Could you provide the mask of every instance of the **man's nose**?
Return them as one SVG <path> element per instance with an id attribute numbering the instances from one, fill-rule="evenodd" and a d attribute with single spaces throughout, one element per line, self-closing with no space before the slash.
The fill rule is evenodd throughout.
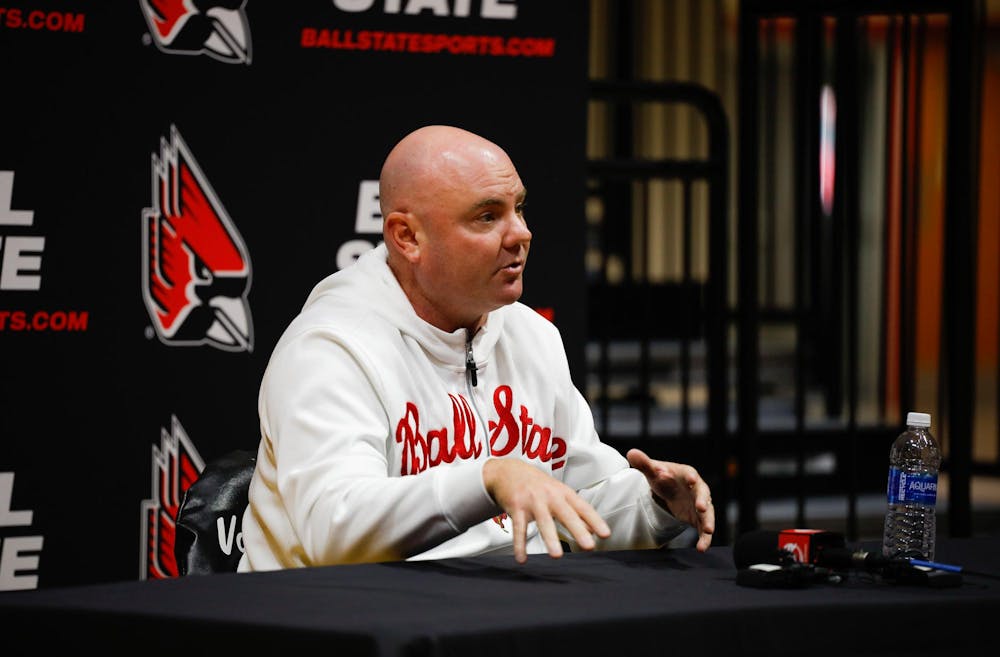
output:
<path id="1" fill-rule="evenodd" d="M 507 234 L 507 242 L 512 245 L 528 242 L 532 239 L 532 234 L 525 221 L 522 217 L 515 215 L 514 216 Z"/>

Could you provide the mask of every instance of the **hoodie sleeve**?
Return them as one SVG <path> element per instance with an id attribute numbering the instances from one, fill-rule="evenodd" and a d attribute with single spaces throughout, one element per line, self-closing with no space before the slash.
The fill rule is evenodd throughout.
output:
<path id="1" fill-rule="evenodd" d="M 572 381 L 562 341 L 555 326 L 547 323 L 539 325 L 539 339 L 547 343 L 546 348 L 538 351 L 550 355 L 546 370 L 555 374 L 559 388 L 564 393 L 558 398 L 556 414 L 560 426 L 566 427 L 567 463 L 561 471 L 563 481 L 590 503 L 607 522 L 612 532 L 610 538 L 597 541 L 599 549 L 642 549 L 662 546 L 682 532 L 688 526 L 675 518 L 654 501 L 645 476 L 630 466 L 624 456 L 612 447 L 601 442 L 594 425 L 592 409 Z M 573 546 L 572 538 L 567 533 L 562 538 Z"/>
<path id="2" fill-rule="evenodd" d="M 654 501 L 647 480 L 641 472 L 630 467 L 627 460 L 615 449 L 599 440 L 594 426 L 591 409 L 578 391 L 573 387 L 575 414 L 573 438 L 568 444 L 568 458 L 565 483 L 573 488 L 598 511 L 611 528 L 611 537 L 598 540 L 598 549 L 607 550 L 656 548 L 664 545 L 683 531 L 688 526 L 675 518 Z M 562 538 L 574 546 L 573 538 L 567 534 Z"/>
<path id="3" fill-rule="evenodd" d="M 387 451 L 395 437 L 377 393 L 380 383 L 332 335 L 319 329 L 301 334 L 274 356 L 263 381 L 260 403 L 262 427 L 273 463 L 272 496 L 280 508 L 258 509 L 267 526 L 282 526 L 278 517 L 267 523 L 267 514 L 287 516 L 286 536 L 273 536 L 270 541 L 283 543 L 282 550 L 301 553 L 294 560 L 306 565 L 364 562 L 407 558 L 455 536 L 471 526 L 499 512 L 482 483 L 482 461 L 470 461 L 447 468 L 432 468 L 418 474 L 402 477 L 389 477 Z"/>

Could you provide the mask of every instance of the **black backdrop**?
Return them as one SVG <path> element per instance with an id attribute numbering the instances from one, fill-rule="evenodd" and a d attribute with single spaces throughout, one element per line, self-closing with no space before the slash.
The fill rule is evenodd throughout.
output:
<path id="1" fill-rule="evenodd" d="M 0 375 L 0 591 L 174 575 L 170 512 L 203 463 L 236 448 L 255 449 L 259 436 L 256 403 L 259 380 L 275 342 L 314 284 L 351 257 L 352 245 L 378 242 L 379 219 L 359 198 L 390 148 L 403 134 L 425 123 L 450 123 L 481 133 L 508 150 L 529 190 L 528 220 L 535 235 L 523 301 L 548 312 L 563 332 L 578 382 L 582 370 L 584 309 L 583 216 L 586 91 L 586 3 L 548 0 L 313 0 L 298 2 L 198 2 L 135 0 L 128 2 L 38 0 L 0 5 Z M 200 324 L 197 307 L 174 335 L 156 317 L 151 284 L 160 269 L 195 254 L 194 275 L 219 281 L 219 309 Z M 208 203 L 200 218 L 215 218 L 216 240 L 190 221 L 170 221 L 154 190 L 154 167 L 176 154 L 194 175 L 181 189 L 200 187 Z M 184 244 L 160 258 L 143 224 L 163 241 L 176 233 Z M 170 20 L 164 37 L 147 18 L 153 5 Z M 248 319 L 221 331 L 212 318 L 242 314 Z M 227 278 L 234 254 L 241 272 Z M 210 257 L 228 247 L 229 261 Z"/>

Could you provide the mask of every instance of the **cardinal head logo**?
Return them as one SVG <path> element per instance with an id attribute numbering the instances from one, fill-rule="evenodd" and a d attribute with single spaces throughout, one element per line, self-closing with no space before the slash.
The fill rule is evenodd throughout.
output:
<path id="1" fill-rule="evenodd" d="M 251 56 L 250 31 L 245 9 L 246 0 L 139 0 L 140 6 L 149 28 L 149 36 L 160 51 L 170 54 L 193 55 L 204 54 L 222 62 L 250 64 Z"/>
<path id="2" fill-rule="evenodd" d="M 172 346 L 206 345 L 229 351 L 253 351 L 253 330 L 248 297 L 251 280 L 250 259 L 242 238 L 176 128 L 171 126 L 169 140 L 161 139 L 160 152 L 152 154 L 152 205 L 144 210 L 142 216 L 143 247 L 142 252 L 143 298 L 155 332 L 162 343 Z"/>

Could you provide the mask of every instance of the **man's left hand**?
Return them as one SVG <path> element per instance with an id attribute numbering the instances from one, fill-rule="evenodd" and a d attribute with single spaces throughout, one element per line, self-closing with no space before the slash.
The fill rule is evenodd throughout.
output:
<path id="1" fill-rule="evenodd" d="M 715 519 L 710 490 L 706 482 L 701 478 L 696 469 L 688 465 L 650 459 L 648 455 L 638 449 L 631 449 L 626 455 L 631 466 L 645 475 L 655 499 L 677 519 L 687 523 L 698 531 L 697 550 L 704 552 L 710 546 L 715 525 Z"/>

